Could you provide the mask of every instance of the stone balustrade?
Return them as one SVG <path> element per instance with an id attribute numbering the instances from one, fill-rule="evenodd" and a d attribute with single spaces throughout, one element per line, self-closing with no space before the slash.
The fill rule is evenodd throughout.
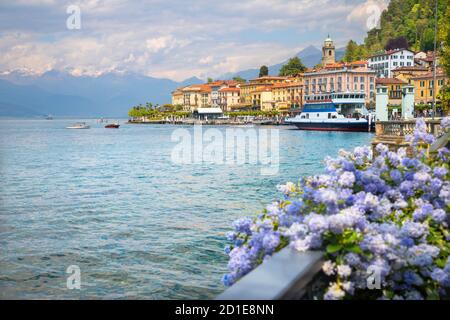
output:
<path id="1" fill-rule="evenodd" d="M 384 144 L 388 146 L 390 150 L 396 150 L 401 147 L 406 147 L 410 152 L 410 144 L 405 140 L 405 136 L 413 134 L 416 122 L 415 120 L 402 120 L 400 121 L 380 121 L 376 122 L 375 127 L 375 137 L 372 142 L 372 146 L 374 150 L 376 145 L 380 143 Z M 426 119 L 427 131 L 435 136 L 440 136 L 443 132 L 440 125 L 440 119 Z"/>

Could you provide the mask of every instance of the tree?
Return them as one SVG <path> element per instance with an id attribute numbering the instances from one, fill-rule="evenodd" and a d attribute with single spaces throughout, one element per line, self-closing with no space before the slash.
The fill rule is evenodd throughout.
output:
<path id="1" fill-rule="evenodd" d="M 379 27 L 373 29 L 369 31 L 364 41 L 366 50 L 371 54 L 381 50 L 386 47 L 389 49 L 396 47 L 408 47 L 415 51 L 423 51 L 432 50 L 434 37 L 433 38 L 435 20 L 434 13 L 435 0 L 391 0 L 387 9 L 381 14 Z M 438 25 L 442 24 L 446 18 L 445 13 L 449 4 L 449 0 L 438 0 Z M 404 40 L 400 43 L 396 43 L 399 38 Z"/>
<path id="2" fill-rule="evenodd" d="M 207 80 L 208 83 L 212 83 L 213 81 L 214 80 L 210 77 L 208 77 Z"/>
<path id="3" fill-rule="evenodd" d="M 299 73 L 306 71 L 306 67 L 298 57 L 297 56 L 290 59 L 289 60 L 286 64 L 282 66 L 279 72 L 279 76 L 293 76 Z"/>
<path id="4" fill-rule="evenodd" d="M 234 78 L 233 76 L 233 80 L 237 82 L 244 83 L 247 81 L 240 76 L 235 76 Z"/>
<path id="5" fill-rule="evenodd" d="M 350 62 L 358 60 L 357 58 L 358 54 L 358 46 L 356 42 L 352 40 L 350 40 L 347 45 L 346 47 L 345 54 L 343 60 L 344 61 L 346 62 Z"/>
<path id="6" fill-rule="evenodd" d="M 267 66 L 265 65 L 264 65 L 260 67 L 259 76 L 259 77 L 268 76 L 269 72 L 269 70 Z"/>

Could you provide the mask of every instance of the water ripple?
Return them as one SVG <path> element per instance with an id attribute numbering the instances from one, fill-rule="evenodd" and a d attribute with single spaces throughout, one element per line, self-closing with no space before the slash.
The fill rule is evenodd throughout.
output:
<path id="1" fill-rule="evenodd" d="M 21 121 L 0 121 L 0 247 L 0 299 L 41 299 L 104 299 L 210 299 L 223 290 L 220 279 L 226 268 L 226 257 L 223 253 L 226 232 L 235 218 L 259 212 L 264 204 L 276 197 L 275 185 L 287 181 L 297 181 L 299 177 L 319 172 L 323 166 L 321 160 L 327 155 L 335 155 L 340 148 L 350 148 L 369 143 L 372 135 L 364 133 L 349 133 L 306 132 L 280 129 L 280 172 L 274 176 L 261 176 L 257 165 L 231 166 L 202 164 L 180 166 L 170 163 L 170 155 L 174 144 L 170 139 L 172 131 L 179 127 L 165 126 L 142 126 L 124 125 L 118 130 L 107 130 L 88 120 L 93 128 L 89 130 L 64 130 L 73 121 Z M 71 265 L 78 265 L 81 270 L 82 290 L 66 289 L 66 268 Z"/>

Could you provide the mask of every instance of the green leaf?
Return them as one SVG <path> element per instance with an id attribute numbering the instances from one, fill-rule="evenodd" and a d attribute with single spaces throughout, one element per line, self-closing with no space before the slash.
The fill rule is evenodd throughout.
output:
<path id="1" fill-rule="evenodd" d="M 338 244 L 329 244 L 326 249 L 327 253 L 334 253 L 342 249 L 342 245 Z"/>
<path id="2" fill-rule="evenodd" d="M 438 292 L 435 290 L 430 288 L 426 288 L 427 300 L 439 300 L 440 298 Z"/>
<path id="3" fill-rule="evenodd" d="M 359 245 L 354 245 L 352 246 L 344 248 L 348 251 L 359 254 L 363 252 L 362 251 Z"/>

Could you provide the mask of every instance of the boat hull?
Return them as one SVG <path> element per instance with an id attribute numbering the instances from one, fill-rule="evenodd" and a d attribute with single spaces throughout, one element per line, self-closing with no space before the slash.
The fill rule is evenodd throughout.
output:
<path id="1" fill-rule="evenodd" d="M 300 130 L 323 131 L 335 131 L 358 132 L 364 132 L 373 131 L 373 127 L 372 125 L 369 131 L 369 126 L 367 122 L 353 122 L 355 123 L 350 122 L 346 123 L 342 122 L 343 123 L 335 122 L 337 123 L 317 122 L 294 122 L 290 124 L 297 126 L 296 127 Z"/>
<path id="2" fill-rule="evenodd" d="M 87 127 L 66 127 L 66 129 L 75 129 L 77 130 L 90 129 L 90 126 L 85 126 Z"/>
<path id="3" fill-rule="evenodd" d="M 111 128 L 116 129 L 120 127 L 120 125 L 116 124 L 108 124 L 110 125 L 106 125 L 105 128 Z"/>

